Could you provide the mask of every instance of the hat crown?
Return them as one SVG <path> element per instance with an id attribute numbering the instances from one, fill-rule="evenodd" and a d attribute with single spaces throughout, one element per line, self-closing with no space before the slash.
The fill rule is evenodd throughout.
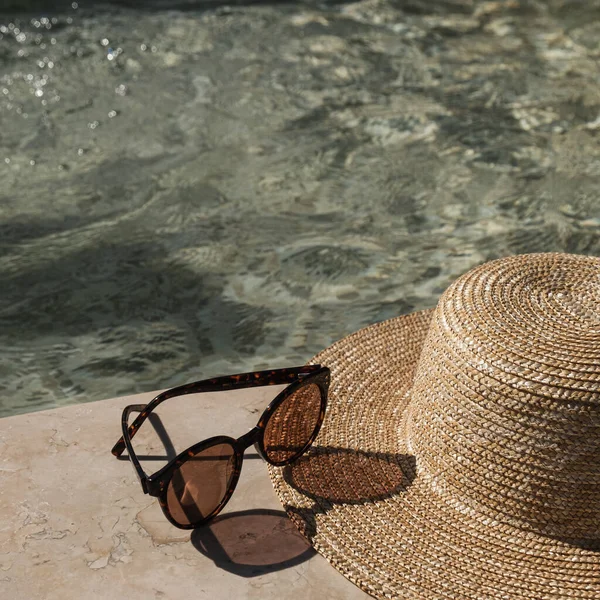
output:
<path id="1" fill-rule="evenodd" d="M 416 455 L 418 474 L 428 479 L 432 489 L 461 511 L 485 512 L 492 521 L 501 521 L 569 541 L 597 543 L 600 539 L 600 259 L 562 254 L 542 254 L 511 257 L 482 265 L 459 279 L 440 297 L 415 375 L 410 405 L 405 415 L 409 448 Z"/>

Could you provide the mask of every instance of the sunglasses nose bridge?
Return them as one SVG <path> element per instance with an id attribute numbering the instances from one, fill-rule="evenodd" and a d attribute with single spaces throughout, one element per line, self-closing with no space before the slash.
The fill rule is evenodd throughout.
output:
<path id="1" fill-rule="evenodd" d="M 261 434 L 262 434 L 262 428 L 256 426 L 248 432 L 242 436 L 237 440 L 238 445 L 242 452 L 249 448 L 252 445 L 258 446 L 258 442 Z"/>

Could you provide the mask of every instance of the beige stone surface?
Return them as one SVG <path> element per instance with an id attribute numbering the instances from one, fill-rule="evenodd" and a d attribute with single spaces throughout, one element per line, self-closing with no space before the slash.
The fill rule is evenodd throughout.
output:
<path id="1" fill-rule="evenodd" d="M 248 450 L 236 492 L 223 514 L 210 526 L 189 533 L 168 524 L 155 498 L 144 495 L 129 461 L 115 459 L 109 451 L 120 434 L 120 412 L 126 404 L 147 402 L 154 394 L 145 394 L 0 419 L 0 596 L 2 600 L 128 599 L 191 599 L 214 598 L 258 599 L 365 599 L 366 595 L 345 579 L 305 542 L 285 515 L 271 485 L 266 466 L 252 448 Z M 137 452 L 154 458 L 142 462 L 150 474 L 162 466 L 167 452 L 180 451 L 193 443 L 217 433 L 237 437 L 251 428 L 277 391 L 275 387 L 215 394 L 205 394 L 173 399 L 162 404 L 153 423 L 145 423 L 134 440 Z"/>

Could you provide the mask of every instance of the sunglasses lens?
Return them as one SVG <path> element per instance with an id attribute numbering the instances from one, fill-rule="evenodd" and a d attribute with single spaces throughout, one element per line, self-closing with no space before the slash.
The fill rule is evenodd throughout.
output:
<path id="1" fill-rule="evenodd" d="M 266 425 L 263 440 L 264 453 L 270 461 L 275 464 L 284 463 L 300 455 L 312 439 L 320 422 L 322 401 L 320 387 L 313 383 L 302 387 L 286 398 L 271 415 Z"/>
<path id="2" fill-rule="evenodd" d="M 236 462 L 234 448 L 228 443 L 220 443 L 203 450 L 191 457 L 178 468 L 174 472 L 167 489 L 167 505 L 173 519 L 181 525 L 193 525 L 201 523 L 215 511 L 223 501 L 234 478 Z"/>

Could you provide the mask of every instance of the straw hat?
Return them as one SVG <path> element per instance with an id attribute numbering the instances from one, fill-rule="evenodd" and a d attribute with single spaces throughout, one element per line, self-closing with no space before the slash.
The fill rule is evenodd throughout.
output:
<path id="1" fill-rule="evenodd" d="M 337 570 L 374 597 L 413 599 L 600 599 L 600 259 L 566 254 L 535 254 L 507 258 L 484 264 L 461 277 L 443 294 L 436 309 L 403 316 L 365 328 L 325 350 L 313 360 L 331 368 L 332 376 L 327 416 L 313 449 L 291 467 L 270 469 L 272 480 L 286 511 L 309 541 Z"/>

